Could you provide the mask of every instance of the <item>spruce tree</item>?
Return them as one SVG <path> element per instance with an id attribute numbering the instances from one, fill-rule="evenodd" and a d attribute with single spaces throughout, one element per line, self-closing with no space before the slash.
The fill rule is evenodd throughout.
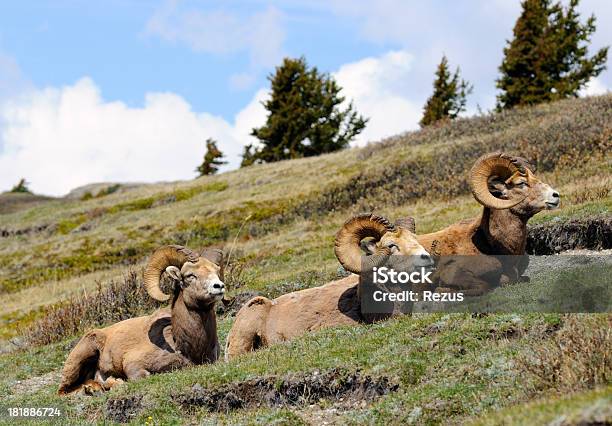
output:
<path id="1" fill-rule="evenodd" d="M 255 163 L 256 162 L 255 153 L 256 149 L 255 151 L 253 144 L 249 144 L 245 146 L 243 150 L 242 159 L 240 167 L 246 167 L 251 165 Z"/>
<path id="2" fill-rule="evenodd" d="M 243 157 L 243 166 L 257 162 L 271 162 L 286 159 L 313 156 L 345 148 L 353 138 L 365 128 L 367 120 L 355 112 L 351 102 L 344 110 L 340 106 L 346 99 L 340 95 L 341 88 L 330 75 L 319 72 L 316 67 L 310 68 L 303 57 L 298 59 L 286 58 L 273 75 L 268 76 L 271 83 L 271 98 L 263 104 L 269 113 L 264 126 L 253 129 L 252 135 L 258 138 L 262 144 L 258 147 L 246 147 Z"/>
<path id="3" fill-rule="evenodd" d="M 31 193 L 30 189 L 28 188 L 28 184 L 26 180 L 23 178 L 9 191 L 12 193 Z"/>
<path id="4" fill-rule="evenodd" d="M 460 79 L 460 71 L 458 67 L 453 76 L 450 73 L 446 56 L 443 56 L 436 72 L 436 77 L 434 81 L 434 91 L 432 95 L 428 100 L 424 108 L 424 114 L 420 122 L 420 126 L 424 127 L 443 119 L 455 119 L 465 108 L 467 95 L 471 93 L 473 88 L 467 81 Z"/>
<path id="5" fill-rule="evenodd" d="M 224 156 L 222 152 L 218 149 L 217 144 L 215 140 L 211 138 L 206 140 L 207 152 L 206 150 L 203 161 L 201 165 L 197 167 L 196 171 L 200 176 L 216 174 L 220 166 L 228 162 L 221 160 Z"/>
<path id="6" fill-rule="evenodd" d="M 497 81 L 497 87 L 502 91 L 497 98 L 497 110 L 504 109 L 516 106 L 533 104 L 578 96 L 579 90 L 585 86 L 590 79 L 597 76 L 605 69 L 608 47 L 602 48 L 593 57 L 588 57 L 588 47 L 592 34 L 595 30 L 595 17 L 591 15 L 583 25 L 577 10 L 579 0 L 571 0 L 567 8 L 563 8 L 560 3 L 553 3 L 549 0 L 524 0 L 522 4 L 522 12 L 515 25 L 513 32 L 514 37 L 504 50 L 504 59 L 500 67 L 501 76 Z"/>

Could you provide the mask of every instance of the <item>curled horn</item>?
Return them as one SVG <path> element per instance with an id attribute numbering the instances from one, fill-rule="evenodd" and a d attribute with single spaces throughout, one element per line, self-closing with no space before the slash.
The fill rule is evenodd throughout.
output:
<path id="1" fill-rule="evenodd" d="M 160 288 L 160 277 L 167 267 L 172 265 L 181 268 L 185 262 L 197 262 L 199 258 L 198 254 L 182 246 L 174 245 L 167 245 L 156 250 L 149 260 L 144 272 L 144 283 L 147 293 L 154 299 L 163 302 L 168 300 L 170 296 L 162 292 Z"/>
<path id="2" fill-rule="evenodd" d="M 374 214 L 367 213 L 358 215 L 346 221 L 342 228 L 336 233 L 334 252 L 339 261 L 346 270 L 358 274 L 361 270 L 361 260 L 362 252 L 360 248 L 360 243 L 364 238 L 371 237 L 378 241 L 387 232 L 396 232 L 396 227 L 385 218 Z M 384 255 L 388 255 L 391 253 L 380 253 Z M 377 255 L 376 258 L 381 258 Z"/>
<path id="3" fill-rule="evenodd" d="M 507 176 L 511 175 L 518 171 L 523 175 L 527 175 L 527 170 L 525 166 L 524 160 L 516 158 L 500 152 L 484 155 L 477 160 L 470 172 L 469 182 L 471 187 L 472 193 L 476 200 L 485 206 L 495 209 L 505 209 L 510 208 L 521 202 L 522 198 L 511 200 L 505 200 L 497 198 L 490 193 L 488 186 L 488 180 L 492 175 Z"/>

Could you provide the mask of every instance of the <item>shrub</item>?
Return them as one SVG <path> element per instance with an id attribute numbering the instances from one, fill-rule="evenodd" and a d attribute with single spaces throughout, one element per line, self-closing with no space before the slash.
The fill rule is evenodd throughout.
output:
<path id="1" fill-rule="evenodd" d="M 98 198 L 106 196 L 112 194 L 116 192 L 121 188 L 121 184 L 115 184 L 102 189 L 96 196 L 96 198 Z"/>
<path id="2" fill-rule="evenodd" d="M 555 389 L 559 391 L 574 391 L 585 388 L 592 388 L 596 386 L 609 384 L 612 380 L 612 315 L 603 315 L 574 314 L 565 316 L 563 327 L 548 341 L 542 344 L 532 346 L 528 353 L 519 358 L 519 363 L 533 379 L 536 390 Z"/>
<path id="3" fill-rule="evenodd" d="M 58 341 L 86 330 L 86 329 L 120 321 L 145 314 L 160 306 L 160 304 L 149 297 L 143 286 L 138 274 L 134 271 L 130 271 L 124 276 L 123 281 L 112 281 L 106 286 L 102 286 L 99 282 L 96 291 L 89 294 L 85 292 L 62 303 L 49 307 L 41 318 L 25 330 L 24 334 L 28 343 L 36 345 L 44 345 Z"/>

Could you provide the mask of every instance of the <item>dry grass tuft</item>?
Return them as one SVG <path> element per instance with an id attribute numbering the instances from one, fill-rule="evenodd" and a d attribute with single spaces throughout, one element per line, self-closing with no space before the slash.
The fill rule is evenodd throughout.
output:
<path id="1" fill-rule="evenodd" d="M 519 358 L 519 362 L 534 380 L 534 385 L 537 391 L 555 389 L 561 392 L 565 391 L 572 392 L 582 389 L 610 384 L 612 380 L 612 315 L 606 315 L 572 314 L 565 317 L 563 327 L 552 336 L 551 340 L 541 345 L 534 346 L 531 352 Z"/>
<path id="2" fill-rule="evenodd" d="M 242 287 L 247 284 L 246 271 L 248 267 L 247 262 L 243 260 L 236 260 L 232 259 L 228 265 L 223 268 L 223 280 L 228 290 L 236 290 Z"/>

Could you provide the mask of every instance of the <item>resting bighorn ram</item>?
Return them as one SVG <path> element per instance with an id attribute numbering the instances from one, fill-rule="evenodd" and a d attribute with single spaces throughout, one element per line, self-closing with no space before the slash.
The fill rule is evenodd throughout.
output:
<path id="1" fill-rule="evenodd" d="M 359 275 L 351 275 L 345 278 L 331 282 L 322 286 L 298 291 L 283 295 L 273 300 L 263 297 L 254 297 L 240 309 L 228 337 L 225 354 L 226 361 L 239 355 L 275 343 L 291 339 L 308 331 L 334 326 L 369 321 L 360 313 L 359 286 Z M 354 217 L 346 222 L 336 236 L 334 252 L 346 270 L 358 274 L 361 270 L 362 254 L 360 243 L 367 238 L 373 238 L 367 243 L 369 252 L 376 254 L 377 264 L 388 255 L 411 255 L 414 267 L 433 265 L 433 260 L 427 252 L 416 240 L 414 233 L 414 220 L 404 219 L 393 224 L 383 217 L 370 214 L 365 214 Z"/>
<path id="2" fill-rule="evenodd" d="M 489 273 L 501 266 L 500 282 L 516 281 L 526 268 L 525 258 L 517 257 L 526 253 L 527 221 L 535 214 L 546 209 L 555 209 L 559 207 L 560 199 L 559 193 L 534 175 L 535 169 L 528 161 L 523 158 L 499 152 L 481 156 L 470 170 L 469 181 L 473 196 L 483 207 L 481 214 L 475 218 L 462 221 L 436 232 L 417 236 L 418 242 L 433 254 L 442 256 L 455 255 L 515 255 L 501 258 L 483 257 L 476 262 L 467 260 L 464 265 L 478 270 L 471 271 L 476 275 Z M 466 294 L 479 294 L 488 289 L 485 281 L 481 281 L 480 285 L 467 290 Z M 445 271 L 452 275 L 452 270 L 438 264 L 438 271 L 443 282 L 439 284 L 444 286 Z"/>
<path id="3" fill-rule="evenodd" d="M 214 305 L 225 294 L 224 284 L 219 278 L 219 267 L 222 256 L 221 252 L 212 250 L 204 251 L 201 255 L 184 247 L 171 245 L 159 248 L 151 257 L 144 272 L 144 285 L 149 295 L 159 301 L 167 301 L 171 297 L 160 290 L 160 277 L 165 270 L 174 281 L 174 292 L 170 308 L 158 310 L 151 315 L 125 320 L 105 328 L 88 331 L 69 354 L 64 366 L 58 394 L 66 394 L 79 390 L 85 385 L 94 389 L 108 389 L 125 379 L 131 380 L 190 365 L 216 362 L 219 355 L 216 318 Z"/>

